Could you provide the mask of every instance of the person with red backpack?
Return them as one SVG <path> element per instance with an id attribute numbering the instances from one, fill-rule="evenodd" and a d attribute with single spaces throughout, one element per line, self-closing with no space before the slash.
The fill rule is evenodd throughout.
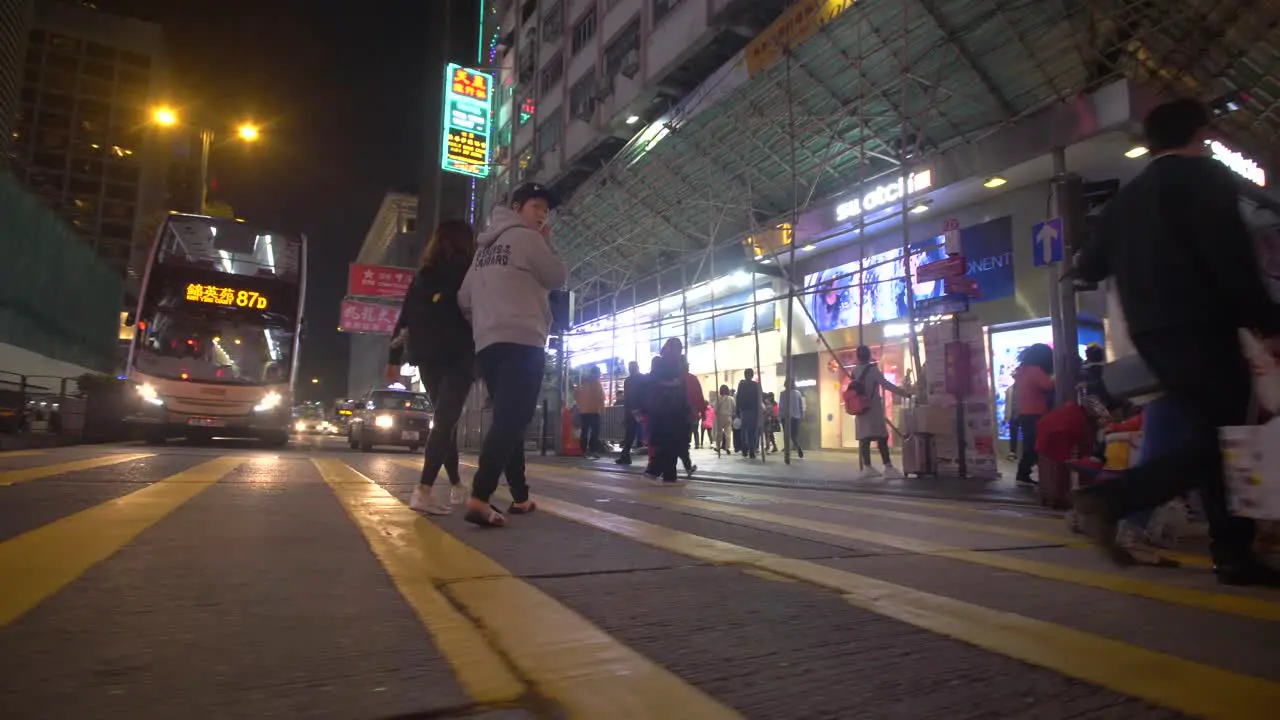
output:
<path id="1" fill-rule="evenodd" d="M 856 353 L 857 363 L 844 394 L 846 412 L 855 416 L 855 429 L 859 444 L 861 479 L 884 478 L 900 478 L 903 474 L 893 467 L 888 445 L 887 417 L 882 388 L 902 397 L 910 397 L 910 392 L 885 379 L 868 346 L 858 346 Z M 871 446 L 874 441 L 877 445 L 884 468 L 883 472 L 876 470 L 871 463 Z"/>

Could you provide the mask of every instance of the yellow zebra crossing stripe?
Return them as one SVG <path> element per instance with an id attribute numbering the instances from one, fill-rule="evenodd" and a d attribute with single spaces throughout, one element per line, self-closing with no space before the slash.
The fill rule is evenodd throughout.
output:
<path id="1" fill-rule="evenodd" d="M 92 458 L 48 465 L 5 471 L 0 471 L 0 486 L 7 486 L 73 472 L 98 468 L 128 462 L 153 456 L 153 453 L 125 453 L 123 454 L 113 454 Z"/>

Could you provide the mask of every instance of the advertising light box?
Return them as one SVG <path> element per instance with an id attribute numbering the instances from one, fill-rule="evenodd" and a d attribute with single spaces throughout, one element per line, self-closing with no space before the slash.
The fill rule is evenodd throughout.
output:
<path id="1" fill-rule="evenodd" d="M 479 178 L 489 175 L 493 79 L 491 75 L 450 63 L 446 71 L 442 124 L 443 132 L 441 166 L 443 170 Z"/>

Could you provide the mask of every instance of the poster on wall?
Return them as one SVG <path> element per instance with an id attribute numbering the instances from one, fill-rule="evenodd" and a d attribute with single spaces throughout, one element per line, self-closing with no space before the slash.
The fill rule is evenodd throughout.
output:
<path id="1" fill-rule="evenodd" d="M 890 321 L 906 316 L 909 309 L 907 299 L 907 277 L 915 278 L 918 267 L 943 260 L 947 257 L 943 234 L 910 246 L 910 268 L 904 273 L 902 248 L 892 249 L 805 276 L 806 302 L 813 322 L 806 321 L 806 334 Z M 981 293 L 975 302 L 997 300 L 1014 294 L 1014 272 L 1012 242 L 1012 219 L 1007 216 L 961 230 L 961 252 L 967 260 L 968 269 L 965 276 L 975 281 Z M 943 280 L 913 283 L 913 293 L 917 303 L 945 295 Z"/>
<path id="2" fill-rule="evenodd" d="M 1028 346 L 1039 343 L 1052 346 L 1052 326 L 1046 321 L 1038 325 L 1001 330 L 996 328 L 991 331 L 991 349 L 994 390 L 995 411 L 998 439 L 1009 440 L 1008 418 L 1006 402 L 1007 391 L 1013 385 L 1013 373 L 1017 366 L 1018 355 Z M 1081 323 L 1078 329 L 1078 350 L 1080 357 L 1084 356 L 1086 347 L 1092 343 L 1104 347 L 1105 339 L 1102 328 Z"/>

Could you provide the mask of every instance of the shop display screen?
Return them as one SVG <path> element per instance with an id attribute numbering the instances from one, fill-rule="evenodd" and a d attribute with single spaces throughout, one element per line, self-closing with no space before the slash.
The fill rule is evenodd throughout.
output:
<path id="1" fill-rule="evenodd" d="M 902 262 L 902 248 L 897 248 L 867 258 L 861 261 L 855 261 L 805 276 L 806 302 L 813 321 L 809 331 L 830 331 L 859 325 L 890 321 L 909 314 L 907 281 Z M 919 266 L 946 258 L 942 235 L 911 246 L 910 275 L 913 279 Z M 914 282 L 914 300 L 918 302 L 943 295 L 943 281 Z M 858 286 L 861 281 L 861 293 Z"/>
<path id="2" fill-rule="evenodd" d="M 1006 401 L 1006 393 L 1013 383 L 1013 373 L 1017 366 L 1017 359 L 1022 350 L 1031 345 L 1039 343 L 1052 346 L 1052 327 L 1048 324 L 993 332 L 990 337 L 992 357 L 992 367 L 998 437 L 1003 440 L 1010 439 Z M 1078 329 L 1078 354 L 1083 359 L 1087 345 L 1094 344 L 1102 346 L 1104 342 L 1104 333 L 1100 328 L 1082 325 Z"/>

